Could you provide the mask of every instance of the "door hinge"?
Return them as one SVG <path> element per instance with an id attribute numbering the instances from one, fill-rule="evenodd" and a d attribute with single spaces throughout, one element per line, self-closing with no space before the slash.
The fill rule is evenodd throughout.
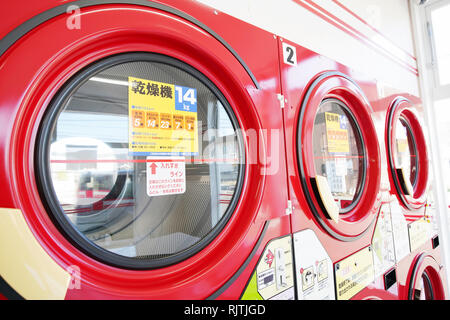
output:
<path id="1" fill-rule="evenodd" d="M 293 208 L 291 199 L 290 201 L 289 199 L 287 203 L 288 205 L 285 211 L 286 216 L 287 215 L 291 215 L 293 212 Z"/>
<path id="2" fill-rule="evenodd" d="M 280 104 L 280 108 L 284 108 L 285 106 L 285 100 L 284 95 L 280 94 L 277 94 L 277 99 L 278 99 Z"/>

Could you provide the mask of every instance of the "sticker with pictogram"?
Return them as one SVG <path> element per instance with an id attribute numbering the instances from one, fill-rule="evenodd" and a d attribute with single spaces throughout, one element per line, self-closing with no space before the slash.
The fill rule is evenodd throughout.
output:
<path id="1" fill-rule="evenodd" d="M 301 268 L 300 270 L 302 285 L 302 290 L 305 291 L 313 287 L 315 283 L 315 278 L 316 276 L 314 272 L 314 267 L 312 266 L 310 266 L 305 269 L 306 268 Z"/>
<path id="2" fill-rule="evenodd" d="M 144 79 L 129 77 L 128 103 L 129 117 L 129 153 L 134 156 L 198 156 L 197 89 Z"/>
<path id="3" fill-rule="evenodd" d="M 171 157 L 149 156 L 147 159 L 147 196 L 159 196 L 185 193 L 186 189 L 186 182 L 185 161 L 185 157 Z"/>
<path id="4" fill-rule="evenodd" d="M 259 296 L 263 299 L 280 299 L 289 300 L 294 299 L 294 279 L 292 258 L 292 249 L 291 238 L 290 235 L 271 240 L 267 245 L 256 268 L 254 285 L 252 288 L 254 296 Z M 250 294 L 251 290 L 246 293 Z"/>

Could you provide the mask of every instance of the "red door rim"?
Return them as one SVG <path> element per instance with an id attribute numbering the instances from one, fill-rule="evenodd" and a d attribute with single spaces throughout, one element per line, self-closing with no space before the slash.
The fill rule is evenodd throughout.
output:
<path id="1" fill-rule="evenodd" d="M 301 104 L 298 119 L 296 145 L 296 153 L 300 180 L 304 196 L 316 222 L 331 235 L 338 240 L 349 242 L 359 239 L 367 232 L 374 223 L 377 211 L 373 206 L 375 202 L 379 188 L 380 180 L 379 174 L 380 169 L 379 160 L 380 159 L 378 142 L 373 125 L 367 109 L 371 107 L 361 89 L 349 76 L 337 71 L 335 72 L 327 72 L 320 75 L 312 82 L 305 94 Z M 340 215 L 341 220 L 338 224 L 330 220 L 320 204 L 320 197 L 316 196 L 313 185 L 309 179 L 311 172 L 307 169 L 310 158 L 311 150 L 305 150 L 303 143 L 305 136 L 303 132 L 303 123 L 312 119 L 305 120 L 307 114 L 311 114 L 317 110 L 319 104 L 310 105 L 312 99 L 323 101 L 328 98 L 336 98 L 344 102 L 350 110 L 356 124 L 358 124 L 361 116 L 368 125 L 358 131 L 361 136 L 365 158 L 364 165 L 366 174 L 362 176 L 361 192 L 354 207 L 347 213 Z M 325 89 L 317 97 L 313 96 L 328 79 L 339 79 L 345 81 L 343 85 Z M 352 105 L 352 101 L 357 101 L 364 110 L 356 110 Z M 343 225 L 352 230 L 352 232 L 343 231 Z M 346 85 L 351 86 L 357 93 L 351 91 L 350 89 L 346 90 Z M 367 146 L 370 138 L 370 148 Z M 301 142 L 303 148 L 299 147 Z M 369 158 L 372 162 L 369 165 Z M 367 129 L 371 133 L 366 133 Z M 370 194 L 367 190 L 371 189 Z"/>
<path id="2" fill-rule="evenodd" d="M 410 210 L 415 210 L 424 206 L 426 202 L 426 194 L 428 179 L 428 159 L 426 141 L 420 124 L 411 107 L 411 102 L 407 99 L 403 97 L 398 97 L 393 102 L 389 110 L 386 128 L 386 135 L 387 139 L 386 144 L 387 149 L 389 166 L 389 173 L 398 197 L 403 206 Z M 417 152 L 417 177 L 414 186 L 414 190 L 412 195 L 406 195 L 401 185 L 396 168 L 394 153 L 395 134 L 394 130 L 396 121 L 401 118 L 406 119 L 410 131 L 414 140 L 413 142 Z"/>

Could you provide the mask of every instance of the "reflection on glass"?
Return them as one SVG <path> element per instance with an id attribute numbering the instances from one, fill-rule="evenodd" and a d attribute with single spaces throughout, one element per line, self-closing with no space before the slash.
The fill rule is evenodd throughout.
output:
<path id="1" fill-rule="evenodd" d="M 395 144 L 394 148 L 395 152 L 395 157 L 396 169 L 403 169 L 404 178 L 410 182 L 413 187 L 416 183 L 417 177 L 417 155 L 416 148 L 411 128 L 409 126 L 406 120 L 402 118 L 399 118 L 396 123 L 395 138 Z"/>
<path id="2" fill-rule="evenodd" d="M 229 114 L 219 99 L 207 86 L 185 71 L 162 63 L 137 61 L 113 66 L 86 80 L 60 108 L 60 113 L 50 135 L 50 165 L 51 177 L 58 200 L 66 216 L 75 228 L 96 245 L 109 251 L 126 257 L 151 259 L 170 256 L 193 246 L 212 231 L 224 216 L 236 191 L 241 160 L 240 143 Z M 151 157 L 129 155 L 128 85 L 128 76 L 197 89 L 197 109 L 199 140 L 199 157 L 183 157 L 181 161 L 185 163 L 185 188 L 184 193 L 154 196 L 147 195 L 147 162 Z"/>
<path id="3" fill-rule="evenodd" d="M 364 168 L 364 154 L 362 146 L 362 142 L 358 133 L 358 129 L 357 125 L 350 114 L 348 108 L 340 101 L 333 99 L 324 100 L 318 110 L 315 119 L 313 133 L 314 163 L 316 174 L 326 177 L 332 194 L 339 208 L 341 213 L 345 213 L 354 202 L 357 196 L 361 186 L 362 175 Z"/>

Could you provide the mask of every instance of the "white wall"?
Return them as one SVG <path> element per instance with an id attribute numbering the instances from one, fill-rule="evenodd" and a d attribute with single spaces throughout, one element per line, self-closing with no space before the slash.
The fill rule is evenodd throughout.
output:
<path id="1" fill-rule="evenodd" d="M 231 15 L 332 59 L 397 89 L 419 96 L 419 92 L 417 72 L 417 63 L 415 58 L 409 9 L 407 0 L 225 0 L 196 0 L 218 10 Z"/>

